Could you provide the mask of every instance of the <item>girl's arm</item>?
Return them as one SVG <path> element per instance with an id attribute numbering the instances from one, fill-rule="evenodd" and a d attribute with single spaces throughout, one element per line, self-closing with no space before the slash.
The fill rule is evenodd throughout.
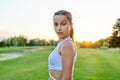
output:
<path id="1" fill-rule="evenodd" d="M 74 44 L 69 41 L 67 42 L 65 42 L 61 47 L 60 51 L 62 58 L 62 76 L 61 80 L 72 80 L 72 70 L 74 58 L 75 53 L 74 55 L 75 49 L 74 48 Z"/>

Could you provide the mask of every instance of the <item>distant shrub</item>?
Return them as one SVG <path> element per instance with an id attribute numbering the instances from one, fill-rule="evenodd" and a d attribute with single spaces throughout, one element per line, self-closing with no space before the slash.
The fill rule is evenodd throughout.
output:
<path id="1" fill-rule="evenodd" d="M 109 48 L 109 43 L 107 42 L 103 42 L 103 44 L 100 48 L 100 49 L 104 49 L 104 50 Z"/>

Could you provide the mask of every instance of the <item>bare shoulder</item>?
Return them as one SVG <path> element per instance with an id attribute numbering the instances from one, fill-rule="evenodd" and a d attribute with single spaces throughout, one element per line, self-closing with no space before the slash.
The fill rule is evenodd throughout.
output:
<path id="1" fill-rule="evenodd" d="M 73 53 L 74 55 L 75 50 L 75 46 L 73 42 L 71 41 L 66 41 L 61 47 L 61 52 L 66 53 Z"/>
<path id="2" fill-rule="evenodd" d="M 71 41 L 67 41 L 61 46 L 65 48 L 65 47 L 74 48 L 75 47 L 73 42 Z"/>

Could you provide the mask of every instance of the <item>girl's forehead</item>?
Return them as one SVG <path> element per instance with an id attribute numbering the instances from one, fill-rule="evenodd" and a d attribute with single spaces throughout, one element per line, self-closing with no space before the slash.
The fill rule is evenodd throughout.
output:
<path id="1" fill-rule="evenodd" d="M 64 21 L 68 20 L 67 17 L 67 16 L 61 14 L 59 15 L 55 15 L 53 19 L 53 21 L 61 21 L 66 20 Z"/>

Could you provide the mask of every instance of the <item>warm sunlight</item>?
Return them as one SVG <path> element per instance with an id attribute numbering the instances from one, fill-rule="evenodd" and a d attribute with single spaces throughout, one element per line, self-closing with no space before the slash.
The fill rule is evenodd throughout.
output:
<path id="1" fill-rule="evenodd" d="M 29 0 L 23 1 L 15 0 L 11 1 L 7 0 L 8 1 L 0 1 L 0 11 L 3 13 L 0 13 L 0 32 L 1 32 L 0 36 L 0 40 L 9 37 L 16 35 L 14 36 L 21 34 L 26 36 L 29 38 L 34 38 L 39 37 L 37 38 L 44 39 L 42 38 L 49 40 L 49 39 L 53 39 L 57 40 L 57 37 L 54 31 L 53 26 L 52 18 L 55 11 L 62 9 L 63 9 L 67 10 L 71 12 L 73 16 L 73 20 L 75 35 L 75 40 L 80 41 L 84 41 L 82 40 L 89 41 L 95 41 L 101 38 L 106 38 L 106 37 L 111 35 L 112 28 L 116 20 L 116 19 L 120 17 L 120 10 L 119 12 L 117 8 L 120 7 L 118 3 L 120 3 L 119 0 L 117 1 L 112 0 L 108 2 L 103 0 L 97 1 L 96 0 L 88 1 L 84 0 L 80 1 L 71 1 L 67 0 L 63 1 L 58 1 L 54 0 L 50 1 L 48 0 L 46 4 L 46 0 L 45 1 L 35 0 Z M 68 2 L 70 3 L 68 4 L 64 4 Z"/>
<path id="2" fill-rule="evenodd" d="M 104 31 L 104 29 L 103 30 L 102 29 L 101 30 L 97 30 L 97 29 L 96 30 L 92 29 L 92 26 L 91 29 L 87 30 L 86 29 L 84 30 L 84 28 L 82 28 L 82 27 L 80 28 L 81 30 L 78 31 L 78 30 L 75 30 L 76 32 L 75 32 L 75 39 L 76 41 L 92 41 L 93 42 L 102 38 L 105 38 L 111 35 L 111 31 L 112 31 L 112 29 L 108 30 L 108 31 Z M 82 30 L 83 30 L 83 31 Z M 81 32 L 80 32 L 81 31 Z"/>
<path id="3" fill-rule="evenodd" d="M 0 0 L 0 80 L 120 80 L 120 0 Z"/>

